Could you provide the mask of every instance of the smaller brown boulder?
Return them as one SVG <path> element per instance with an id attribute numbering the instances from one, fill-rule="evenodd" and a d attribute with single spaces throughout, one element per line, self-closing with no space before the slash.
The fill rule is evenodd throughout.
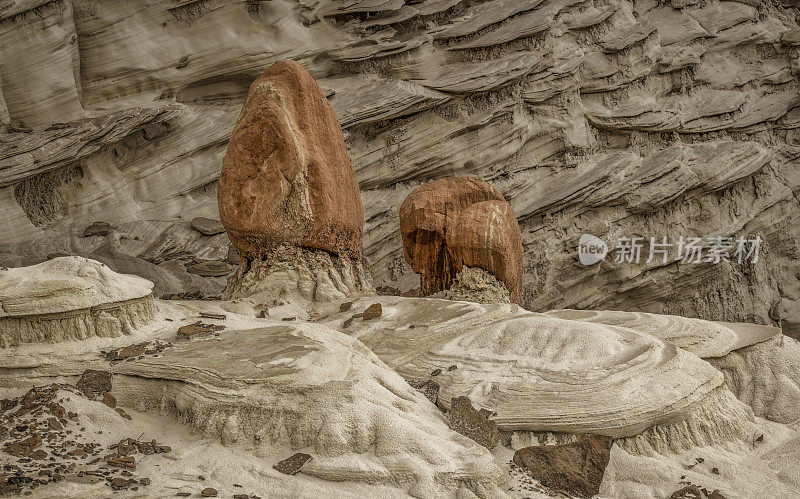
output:
<path id="1" fill-rule="evenodd" d="M 558 445 L 533 446 L 520 449 L 515 452 L 513 462 L 540 482 L 546 487 L 580 497 L 591 497 L 598 494 L 605 470 L 609 460 L 612 439 L 606 436 L 596 435 L 583 435 L 575 442 Z"/>
<path id="2" fill-rule="evenodd" d="M 417 188 L 409 194 L 401 205 L 400 214 L 400 225 L 405 259 L 421 277 L 420 290 L 422 297 L 447 289 L 461 266 L 456 267 L 446 247 L 446 236 L 449 229 L 466 208 L 476 203 L 491 200 L 505 201 L 502 194 L 489 184 L 481 180 L 467 177 L 457 177 L 430 181 Z"/>
<path id="3" fill-rule="evenodd" d="M 429 182 L 415 189 L 403 202 L 400 212 L 400 223 L 405 259 L 420 276 L 420 295 L 427 296 L 449 289 L 463 268 L 475 268 L 485 270 L 507 289 L 510 301 L 519 303 L 522 297 L 521 284 L 522 250 L 520 229 L 513 211 L 500 192 L 483 180 L 465 177 L 457 177 Z"/>
<path id="4" fill-rule="evenodd" d="M 86 369 L 76 384 L 76 387 L 85 395 L 90 398 L 93 398 L 102 394 L 108 392 L 112 389 L 112 375 L 110 371 L 105 371 Z"/>
<path id="5" fill-rule="evenodd" d="M 364 321 L 370 320 L 381 317 L 382 313 L 382 305 L 379 303 L 372 303 L 368 308 L 363 311 L 362 317 Z"/>
<path id="6" fill-rule="evenodd" d="M 440 385 L 436 382 L 432 380 L 408 380 L 409 385 L 419 391 L 434 404 L 438 404 L 438 394 L 440 389 Z"/>
<path id="7" fill-rule="evenodd" d="M 491 200 L 474 204 L 464 210 L 447 233 L 446 243 L 456 268 L 460 270 L 464 266 L 484 269 L 489 272 L 508 289 L 512 303 L 520 303 L 522 295 L 521 284 L 522 256 L 521 234 L 517 220 L 509 204 L 504 201 Z"/>

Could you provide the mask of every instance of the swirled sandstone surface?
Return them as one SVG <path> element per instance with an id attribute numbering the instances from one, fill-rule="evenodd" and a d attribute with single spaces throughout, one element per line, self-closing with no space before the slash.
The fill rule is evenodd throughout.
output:
<path id="1" fill-rule="evenodd" d="M 548 316 L 600 324 L 620 326 L 649 334 L 703 358 L 723 373 L 727 387 L 742 401 L 752 408 L 755 414 L 777 422 L 790 423 L 800 419 L 800 342 L 782 334 L 780 328 L 751 324 L 716 322 L 681 317 L 632 312 L 611 311 L 558 310 L 547 312 Z"/>
<path id="2" fill-rule="evenodd" d="M 612 436 L 637 452 L 667 452 L 704 444 L 743 440 L 752 427 L 752 412 L 727 389 L 722 374 L 697 356 L 640 330 L 565 319 L 529 312 L 512 304 L 480 304 L 432 299 L 380 297 L 384 316 L 380 322 L 351 320 L 346 325 L 335 318 L 328 323 L 361 340 L 383 360 L 409 380 L 431 379 L 440 385 L 438 404 L 446 408 L 454 397 L 466 395 L 479 407 L 489 410 L 500 431 L 544 433 L 594 433 Z M 372 301 L 364 298 L 353 305 L 353 311 Z"/>

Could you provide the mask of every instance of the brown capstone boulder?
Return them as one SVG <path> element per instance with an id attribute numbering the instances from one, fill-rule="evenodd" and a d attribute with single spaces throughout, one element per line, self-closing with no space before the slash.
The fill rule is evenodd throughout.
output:
<path id="1" fill-rule="evenodd" d="M 512 461 L 548 488 L 577 497 L 592 497 L 598 494 L 606 467 L 609 461 L 612 442 L 610 437 L 599 435 L 583 435 L 577 441 L 565 444 L 526 447 L 516 451 Z"/>
<path id="2" fill-rule="evenodd" d="M 323 93 L 309 73 L 297 61 L 285 60 L 272 65 L 252 84 L 228 145 L 218 186 L 218 202 L 221 221 L 241 257 L 248 261 L 268 255 L 277 245 L 288 244 L 303 248 L 326 251 L 334 255 L 360 259 L 362 254 L 363 208 L 356 178 L 347 152 L 338 118 Z"/>
<path id="3" fill-rule="evenodd" d="M 493 275 L 508 288 L 512 301 L 519 303 L 521 299 L 521 260 L 522 250 L 519 226 L 512 210 L 500 192 L 485 181 L 467 177 L 458 177 L 431 181 L 415 189 L 403 202 L 400 212 L 400 221 L 405 259 L 420 276 L 420 295 L 426 296 L 448 289 L 464 266 L 482 268 Z"/>
<path id="4" fill-rule="evenodd" d="M 506 201 L 491 200 L 473 204 L 464 210 L 447 232 L 446 237 L 447 248 L 457 269 L 465 266 L 485 269 L 494 275 L 496 279 L 503 283 L 509 291 L 511 302 L 520 303 L 522 295 L 521 279 L 522 267 L 522 254 L 521 235 L 518 223 L 512 209 Z"/>

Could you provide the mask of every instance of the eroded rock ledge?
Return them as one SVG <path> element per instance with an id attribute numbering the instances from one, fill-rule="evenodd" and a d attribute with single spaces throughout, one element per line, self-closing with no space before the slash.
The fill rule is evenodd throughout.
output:
<path id="1" fill-rule="evenodd" d="M 130 333 L 154 321 L 157 315 L 152 293 L 153 283 L 135 276 L 117 274 L 100 262 L 79 257 L 60 257 L 35 266 L 0 270 L 0 349 L 27 343 L 52 343 L 73 340 L 83 340 L 93 336 L 104 337 L 115 337 Z"/>

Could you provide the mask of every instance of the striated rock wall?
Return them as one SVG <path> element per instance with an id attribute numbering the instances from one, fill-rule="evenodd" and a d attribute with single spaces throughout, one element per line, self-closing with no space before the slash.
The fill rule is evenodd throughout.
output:
<path id="1" fill-rule="evenodd" d="M 300 61 L 319 82 L 340 118 L 365 207 L 364 251 L 375 283 L 405 290 L 418 286 L 418 279 L 403 260 L 397 211 L 406 195 L 423 181 L 455 175 L 476 175 L 495 185 L 511 204 L 522 230 L 524 305 L 535 310 L 569 307 L 638 310 L 722 320 L 768 322 L 800 316 L 798 166 L 800 155 L 800 34 L 796 1 L 640 0 L 430 0 L 418 1 L 206 0 L 172 1 L 12 0 L 0 3 L 0 124 L 10 124 L 0 136 L 0 265 L 34 264 L 59 245 L 75 246 L 74 238 L 95 219 L 128 225 L 135 236 L 120 240 L 121 250 L 137 256 L 184 250 L 184 239 L 170 237 L 171 228 L 199 216 L 216 217 L 216 182 L 228 140 L 250 83 L 271 63 L 288 57 Z M 592 233 L 612 245 L 618 237 L 759 236 L 763 239 L 758 263 L 684 264 L 672 257 L 665 263 L 615 264 L 611 258 L 589 268 L 578 263 L 576 245 L 582 233 Z M 94 139 L 74 120 L 85 120 L 108 133 Z M 64 158 L 64 139 L 78 145 Z"/>

